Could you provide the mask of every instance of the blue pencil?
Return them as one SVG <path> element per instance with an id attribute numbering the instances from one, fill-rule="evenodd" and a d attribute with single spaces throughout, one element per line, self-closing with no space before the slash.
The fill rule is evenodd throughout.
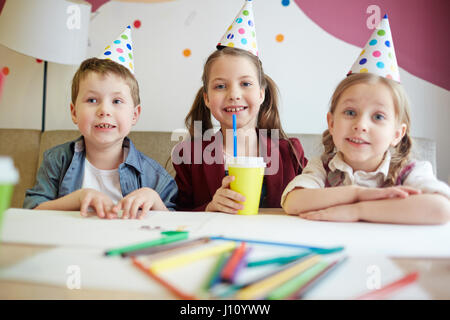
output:
<path id="1" fill-rule="evenodd" d="M 276 242 L 257 240 L 243 239 L 235 238 L 231 238 L 218 236 L 214 236 L 209 238 L 212 240 L 222 240 L 240 242 L 246 242 L 255 244 L 270 245 L 281 246 L 286 247 L 299 248 L 311 250 L 313 252 L 319 254 L 327 254 L 336 252 L 341 251 L 345 248 L 341 246 L 339 247 L 326 248 L 314 247 L 298 244 L 284 243 L 280 242 Z"/>

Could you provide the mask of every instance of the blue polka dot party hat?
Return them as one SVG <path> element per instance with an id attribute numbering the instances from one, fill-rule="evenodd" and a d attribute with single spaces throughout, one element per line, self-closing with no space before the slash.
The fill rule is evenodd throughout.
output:
<path id="1" fill-rule="evenodd" d="M 254 19 L 252 3 L 252 0 L 246 0 L 242 8 L 217 45 L 217 49 L 227 46 L 229 47 L 233 47 L 249 51 L 258 57 L 258 52 Z"/>
<path id="2" fill-rule="evenodd" d="M 351 69 L 347 75 L 354 73 L 363 73 L 368 72 L 400 82 L 400 77 L 394 47 L 392 36 L 387 15 L 385 15 L 378 26 L 374 31 L 357 59 L 351 68 Z"/>
<path id="3" fill-rule="evenodd" d="M 127 26 L 127 27 L 110 45 L 105 48 L 103 53 L 97 58 L 102 59 L 109 59 L 118 63 L 129 69 L 132 74 L 134 74 L 134 68 L 132 44 L 131 31 L 131 26 Z"/>

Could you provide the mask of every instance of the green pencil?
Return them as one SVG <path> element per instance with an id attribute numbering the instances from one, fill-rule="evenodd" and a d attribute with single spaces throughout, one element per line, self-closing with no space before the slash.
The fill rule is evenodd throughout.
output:
<path id="1" fill-rule="evenodd" d="M 105 255 L 110 256 L 119 255 L 128 252 L 142 249 L 146 248 L 170 243 L 186 239 L 188 238 L 188 231 L 168 231 L 160 233 L 165 236 L 158 239 L 146 242 L 131 245 L 123 247 L 112 249 L 105 252 Z"/>

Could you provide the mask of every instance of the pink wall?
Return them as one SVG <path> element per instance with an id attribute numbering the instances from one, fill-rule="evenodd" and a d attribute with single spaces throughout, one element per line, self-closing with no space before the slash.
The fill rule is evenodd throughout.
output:
<path id="1" fill-rule="evenodd" d="M 450 45 L 448 33 L 450 29 L 450 1 L 446 0 L 319 0 L 294 0 L 304 13 L 327 32 L 340 39 L 360 47 L 364 46 L 373 31 L 367 28 L 366 21 L 370 15 L 366 11 L 369 5 L 378 5 L 381 10 L 381 15 L 388 14 L 394 45 L 399 66 L 416 76 L 450 91 Z"/>

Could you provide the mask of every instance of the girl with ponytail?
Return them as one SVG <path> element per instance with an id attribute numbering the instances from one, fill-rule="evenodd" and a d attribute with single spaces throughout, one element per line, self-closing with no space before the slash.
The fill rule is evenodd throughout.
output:
<path id="1" fill-rule="evenodd" d="M 202 79 L 203 85 L 198 91 L 194 102 L 185 120 L 190 136 L 174 148 L 172 160 L 176 173 L 175 179 L 179 189 L 176 209 L 184 211 L 218 211 L 228 213 L 235 213 L 244 207 L 237 201 L 244 201 L 243 196 L 229 188 L 230 183 L 235 177 L 227 175 L 225 165 L 227 157 L 233 157 L 232 115 L 236 113 L 237 123 L 237 156 L 263 156 L 267 165 L 259 207 L 280 207 L 281 193 L 289 182 L 300 173 L 307 162 L 300 141 L 296 138 L 288 138 L 282 128 L 278 108 L 278 89 L 273 80 L 264 73 L 261 62 L 258 57 L 250 52 L 238 48 L 224 47 L 211 54 L 205 63 Z M 220 123 L 220 129 L 216 134 L 211 134 L 213 127 L 211 115 Z M 207 159 L 209 154 L 215 159 Z M 201 154 L 196 156 L 196 152 Z"/>
<path id="2" fill-rule="evenodd" d="M 327 115 L 328 129 L 323 134 L 324 153 L 320 158 L 311 160 L 300 175 L 290 182 L 282 195 L 282 206 L 288 214 L 297 214 L 303 218 L 313 220 L 346 221 L 364 221 L 411 224 L 439 224 L 447 222 L 450 218 L 450 188 L 444 183 L 436 180 L 430 162 L 409 159 L 411 147 L 409 105 L 403 87 L 396 81 L 370 73 L 356 73 L 349 76 L 338 85 L 331 99 L 331 106 Z"/>

